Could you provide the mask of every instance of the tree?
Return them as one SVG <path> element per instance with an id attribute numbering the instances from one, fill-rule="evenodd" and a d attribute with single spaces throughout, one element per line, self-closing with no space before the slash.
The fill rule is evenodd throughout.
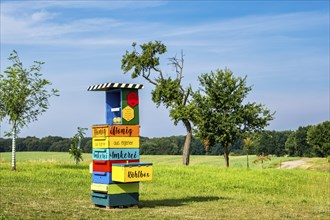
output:
<path id="1" fill-rule="evenodd" d="M 41 70 L 41 66 L 45 63 L 38 61 L 34 61 L 34 64 L 27 69 L 24 68 L 17 52 L 13 50 L 8 59 L 13 63 L 11 67 L 10 65 L 4 72 L 5 75 L 0 74 L 0 119 L 2 120 L 7 117 L 8 121 L 11 126 L 11 130 L 7 134 L 7 136 L 12 136 L 12 170 L 16 170 L 16 138 L 22 128 L 26 126 L 30 123 L 37 120 L 39 115 L 43 113 L 48 109 L 49 103 L 48 99 L 52 96 L 58 96 L 58 90 L 54 89 L 48 90 L 47 86 L 51 86 L 51 82 L 42 78 Z"/>
<path id="2" fill-rule="evenodd" d="M 26 137 L 23 141 L 23 143 L 26 147 L 26 151 L 35 151 L 39 148 L 40 144 L 40 140 L 38 138 L 34 137 L 28 137 L 30 136 Z"/>
<path id="3" fill-rule="evenodd" d="M 85 142 L 86 141 L 83 145 L 83 152 L 86 153 L 92 153 L 92 138 L 85 138 Z"/>
<path id="4" fill-rule="evenodd" d="M 307 134 L 307 142 L 312 146 L 314 154 L 321 157 L 326 157 L 330 155 L 330 121 L 326 121 L 324 122 L 314 126 L 312 126 L 308 129 Z"/>
<path id="5" fill-rule="evenodd" d="M 296 156 L 303 157 L 310 156 L 311 154 L 311 147 L 307 142 L 307 132 L 310 126 L 306 126 L 304 127 L 300 126 L 295 133 L 296 150 L 297 150 L 296 155 Z"/>
<path id="6" fill-rule="evenodd" d="M 244 147 L 244 148 L 246 152 L 247 160 L 247 168 L 249 168 L 249 160 L 248 156 L 250 151 L 251 151 L 253 146 L 253 142 L 251 138 L 249 137 L 247 137 L 243 139 Z"/>
<path id="7" fill-rule="evenodd" d="M 255 149 L 257 154 L 261 154 L 264 153 L 268 155 L 269 154 L 274 154 L 277 156 L 284 156 L 286 153 L 286 143 L 288 138 L 292 132 L 293 131 L 272 131 L 266 130 L 268 131 L 259 132 L 255 141 Z"/>
<path id="8" fill-rule="evenodd" d="M 263 169 L 264 167 L 264 161 L 271 160 L 271 157 L 269 155 L 265 155 L 264 153 L 261 154 L 256 157 L 258 158 L 254 160 L 253 163 L 255 164 L 261 162 L 262 166 Z"/>
<path id="9" fill-rule="evenodd" d="M 210 137 L 214 138 L 215 142 L 219 143 L 223 146 L 225 159 L 226 163 L 226 167 L 229 167 L 229 148 L 237 139 L 245 134 L 247 134 L 261 130 L 268 125 L 268 122 L 273 119 L 274 113 L 270 113 L 270 110 L 266 109 L 263 104 L 250 103 L 242 104 L 252 87 L 246 86 L 246 77 L 234 77 L 232 72 L 228 69 L 222 70 L 219 69 L 214 72 L 212 70 L 210 74 L 203 74 L 198 78 L 201 86 L 200 90 L 193 94 L 193 104 L 195 111 L 194 124 L 198 129 L 198 135 L 205 140 Z"/>
<path id="10" fill-rule="evenodd" d="M 167 50 L 166 46 L 159 41 L 151 42 L 140 45 L 141 52 L 137 52 L 136 43 L 132 44 L 133 48 L 133 52 L 126 51 L 125 55 L 123 55 L 121 68 L 123 69 L 125 74 L 131 71 L 131 78 L 142 77 L 155 86 L 152 92 L 152 99 L 158 108 L 161 104 L 169 109 L 171 118 L 176 126 L 180 121 L 184 124 L 187 133 L 183 149 L 183 165 L 189 165 L 190 148 L 192 139 L 192 127 L 191 122 L 193 115 L 192 107 L 189 101 L 191 97 L 191 87 L 184 88 L 182 84 L 184 59 L 183 58 L 183 52 L 180 58 L 175 57 L 169 58 L 169 64 L 173 66 L 175 71 L 174 78 L 170 77 L 165 77 L 159 66 L 160 64 L 160 55 L 164 54 Z"/>
<path id="11" fill-rule="evenodd" d="M 82 155 L 81 140 L 84 138 L 85 132 L 87 129 L 88 128 L 84 128 L 78 127 L 77 129 L 77 133 L 75 134 L 71 140 L 72 140 L 73 144 L 71 144 L 69 151 L 69 153 L 74 159 L 76 165 L 81 161 L 83 160 Z"/>
<path id="12" fill-rule="evenodd" d="M 288 155 L 291 156 L 296 156 L 296 150 L 297 146 L 295 138 L 296 138 L 296 133 L 294 132 L 292 132 L 288 137 L 285 143 L 285 149 Z"/>
<path id="13" fill-rule="evenodd" d="M 291 133 L 288 137 L 285 143 L 285 149 L 289 156 L 297 156 L 301 157 L 305 156 L 311 156 L 311 147 L 307 142 L 307 132 L 310 126 L 302 127 L 301 125 L 296 131 Z"/>

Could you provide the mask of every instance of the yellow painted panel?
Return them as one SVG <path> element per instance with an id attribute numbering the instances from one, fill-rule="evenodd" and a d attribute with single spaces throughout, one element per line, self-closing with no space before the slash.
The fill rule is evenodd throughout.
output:
<path id="1" fill-rule="evenodd" d="M 112 137 L 108 140 L 110 141 L 110 148 L 139 148 L 140 143 L 139 142 L 139 137 Z"/>
<path id="2" fill-rule="evenodd" d="M 92 138 L 92 147 L 95 148 L 110 148 L 109 137 L 105 137 L 101 138 Z"/>
<path id="3" fill-rule="evenodd" d="M 134 193 L 139 192 L 139 183 L 129 183 L 111 184 L 104 184 L 92 183 L 91 188 L 92 191 L 97 192 L 101 192 L 109 194 L 113 194 L 130 193 Z"/>
<path id="4" fill-rule="evenodd" d="M 152 166 L 153 165 L 142 165 L 140 166 L 112 166 L 112 180 L 114 181 L 127 183 L 128 182 L 148 181 L 152 180 L 153 173 Z"/>
<path id="5" fill-rule="evenodd" d="M 103 138 L 93 138 L 92 143 L 92 147 L 95 148 L 139 148 L 139 137 L 105 137 Z"/>
<path id="6" fill-rule="evenodd" d="M 93 164 L 92 161 L 89 165 L 89 173 L 93 173 Z"/>
<path id="7" fill-rule="evenodd" d="M 109 186 L 108 184 L 104 184 L 92 183 L 91 186 L 91 190 L 94 191 L 99 192 L 103 192 L 107 193 L 108 191 L 108 186 Z"/>

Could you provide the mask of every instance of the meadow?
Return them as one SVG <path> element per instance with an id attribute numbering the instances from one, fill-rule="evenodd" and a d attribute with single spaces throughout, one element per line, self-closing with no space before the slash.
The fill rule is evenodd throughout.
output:
<path id="1" fill-rule="evenodd" d="M 271 161 L 265 162 L 263 170 L 260 164 L 254 164 L 250 162 L 250 169 L 246 169 L 246 156 L 230 157 L 231 166 L 229 169 L 225 168 L 223 158 L 219 156 L 191 156 L 191 166 L 181 166 L 181 156 L 141 156 L 141 161 L 154 163 L 154 176 L 153 181 L 140 183 L 140 199 L 139 208 L 107 209 L 94 207 L 91 203 L 90 193 L 91 177 L 88 166 L 91 161 L 91 154 L 83 154 L 84 161 L 76 167 L 68 153 L 36 152 L 17 152 L 17 172 L 11 172 L 11 153 L 0 153 L 0 219 L 329 219 L 330 213 L 330 187 L 329 164 L 325 158 L 317 158 L 309 159 L 303 158 L 273 157 Z M 303 165 L 294 169 L 277 169 L 282 162 L 293 160 L 302 159 L 308 161 Z M 250 161 L 255 160 L 255 156 L 250 156 Z"/>

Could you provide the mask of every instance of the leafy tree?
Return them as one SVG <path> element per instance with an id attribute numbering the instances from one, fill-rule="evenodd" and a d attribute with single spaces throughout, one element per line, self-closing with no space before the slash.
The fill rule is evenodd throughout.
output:
<path id="1" fill-rule="evenodd" d="M 255 141 L 255 149 L 257 154 L 262 154 L 262 153 L 275 155 L 278 156 L 282 156 L 286 154 L 286 147 L 285 149 L 286 142 L 289 136 L 292 132 L 293 131 L 272 131 L 266 130 L 268 131 L 259 132 Z"/>
<path id="2" fill-rule="evenodd" d="M 202 155 L 206 154 L 205 149 L 203 143 L 203 142 L 198 139 L 194 137 L 193 137 L 191 149 L 191 154 L 194 155 Z M 208 154 L 210 153 L 209 151 Z"/>
<path id="3" fill-rule="evenodd" d="M 67 152 L 68 145 L 69 146 L 70 146 L 72 142 L 72 140 L 68 138 L 65 138 L 65 139 L 54 142 L 47 148 L 47 151 L 58 152 Z"/>
<path id="4" fill-rule="evenodd" d="M 202 74 L 199 78 L 201 89 L 193 95 L 194 116 L 194 124 L 198 127 L 197 135 L 204 140 L 210 138 L 210 137 L 223 146 L 225 159 L 226 163 L 226 167 L 229 167 L 229 148 L 237 139 L 245 134 L 261 130 L 268 125 L 268 121 L 272 120 L 274 113 L 272 113 L 261 104 L 252 103 L 242 104 L 252 87 L 246 86 L 246 77 L 234 77 L 232 72 L 228 69 L 222 70 L 219 69 L 214 72 L 213 71 L 209 74 Z"/>
<path id="5" fill-rule="evenodd" d="M 288 137 L 285 143 L 285 149 L 289 156 L 297 156 L 301 157 L 305 156 L 311 156 L 311 147 L 307 142 L 307 132 L 310 126 L 302 127 L 301 125 L 296 131 L 291 133 Z"/>
<path id="6" fill-rule="evenodd" d="M 212 155 L 218 155 L 216 156 L 224 155 L 224 150 L 222 145 L 220 144 L 222 143 L 217 143 L 213 146 L 212 147 L 209 154 Z"/>
<path id="7" fill-rule="evenodd" d="M 289 156 L 296 156 L 296 151 L 297 145 L 295 140 L 296 136 L 296 133 L 294 132 L 292 132 L 288 137 L 285 143 L 285 149 L 286 151 Z"/>
<path id="8" fill-rule="evenodd" d="M 127 73 L 131 71 L 131 77 L 134 78 L 141 76 L 150 83 L 155 86 L 152 92 L 152 99 L 158 108 L 161 104 L 169 109 L 171 118 L 176 126 L 181 121 L 184 125 L 187 132 L 183 150 L 183 165 L 189 165 L 190 148 L 192 139 L 192 129 L 191 120 L 193 116 L 192 106 L 188 103 L 191 96 L 191 87 L 184 88 L 182 84 L 184 59 L 183 58 L 183 53 L 181 53 L 181 58 L 173 57 L 169 59 L 170 64 L 174 67 L 175 71 L 174 78 L 170 77 L 165 77 L 159 66 L 160 64 L 160 55 L 164 54 L 167 50 L 166 46 L 158 40 L 154 42 L 151 42 L 140 45 L 141 52 L 137 51 L 136 43 L 132 43 L 133 49 L 132 53 L 127 51 L 125 55 L 123 55 L 121 68 Z"/>
<path id="9" fill-rule="evenodd" d="M 325 157 L 329 156 L 330 154 L 330 121 L 326 121 L 324 122 L 314 126 L 312 126 L 308 129 L 307 134 L 307 142 L 311 145 L 316 156 Z"/>
<path id="10" fill-rule="evenodd" d="M 59 142 L 63 142 L 65 139 L 65 138 L 58 136 L 48 136 L 40 139 L 40 148 L 36 149 L 39 151 L 58 151 L 55 149 L 59 148 L 54 146 L 54 145 Z M 67 145 L 64 146 L 67 148 Z"/>
<path id="11" fill-rule="evenodd" d="M 296 156 L 297 156 L 301 157 L 306 156 L 304 157 L 312 155 L 311 154 L 311 146 L 308 144 L 307 139 L 307 132 L 310 126 L 308 126 L 304 127 L 300 126 L 295 133 L 296 151 Z"/>
<path id="12" fill-rule="evenodd" d="M 85 138 L 86 141 L 83 145 L 83 152 L 86 153 L 92 153 L 92 138 Z"/>
<path id="13" fill-rule="evenodd" d="M 35 151 L 39 148 L 40 144 L 40 140 L 38 138 L 34 137 L 28 137 L 30 136 L 26 137 L 23 141 L 24 146 L 25 145 L 27 151 Z"/>
<path id="14" fill-rule="evenodd" d="M 0 152 L 9 152 L 10 150 L 10 143 L 11 145 L 10 141 L 11 143 L 10 139 L 0 138 Z"/>
<path id="15" fill-rule="evenodd" d="M 273 149 L 271 154 L 275 154 L 277 156 L 284 156 L 286 153 L 285 148 L 285 144 L 288 138 L 292 131 L 274 131 L 273 140 Z"/>
<path id="16" fill-rule="evenodd" d="M 10 125 L 11 125 L 11 129 L 7 134 L 8 136 L 12 136 L 12 170 L 16 170 L 16 138 L 22 128 L 26 126 L 33 121 L 37 120 L 39 115 L 45 112 L 48 108 L 49 104 L 48 99 L 52 96 L 58 96 L 58 90 L 54 89 L 48 90 L 47 87 L 52 83 L 42 77 L 41 70 L 41 66 L 45 63 L 38 61 L 34 61 L 34 64 L 27 69 L 23 67 L 23 65 L 17 53 L 14 49 L 8 58 L 13 64 L 4 71 L 4 75 L 0 74 L 0 120 L 7 118 Z"/>
<path id="17" fill-rule="evenodd" d="M 262 168 L 264 168 L 264 161 L 272 160 L 270 159 L 272 158 L 268 155 L 265 155 L 263 152 L 262 154 L 257 156 L 257 159 L 253 161 L 254 164 L 259 163 L 263 164 L 262 165 Z"/>
<path id="18" fill-rule="evenodd" d="M 69 151 L 70 154 L 74 159 L 76 165 L 81 161 L 83 160 L 82 155 L 81 141 L 84 138 L 85 132 L 87 129 L 88 128 L 84 128 L 78 127 L 77 129 L 77 133 L 75 134 L 71 140 L 72 140 L 73 144 L 71 144 Z"/>

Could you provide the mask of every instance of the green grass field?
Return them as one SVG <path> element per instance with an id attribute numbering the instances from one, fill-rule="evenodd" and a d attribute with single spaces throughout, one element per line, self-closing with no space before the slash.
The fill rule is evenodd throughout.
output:
<path id="1" fill-rule="evenodd" d="M 191 165 L 186 167 L 181 165 L 181 156 L 142 156 L 141 161 L 154 163 L 154 181 L 140 183 L 140 199 L 139 208 L 111 209 L 95 208 L 91 203 L 90 193 L 91 175 L 88 171 L 88 165 L 91 161 L 91 154 L 84 154 L 84 161 L 76 167 L 68 153 L 20 152 L 17 155 L 17 172 L 11 172 L 10 153 L 0 153 L 0 219 L 163 219 L 329 219 L 330 213 L 330 187 L 329 164 L 325 158 L 313 158 L 303 165 L 294 169 L 275 169 L 283 162 L 302 158 L 274 158 L 264 164 L 265 169 L 262 169 L 260 164 L 250 164 L 251 169 L 246 169 L 246 157 L 231 157 L 231 168 L 225 169 L 223 157 L 215 156 L 191 156 Z M 250 162 L 256 158 L 250 155 Z"/>

